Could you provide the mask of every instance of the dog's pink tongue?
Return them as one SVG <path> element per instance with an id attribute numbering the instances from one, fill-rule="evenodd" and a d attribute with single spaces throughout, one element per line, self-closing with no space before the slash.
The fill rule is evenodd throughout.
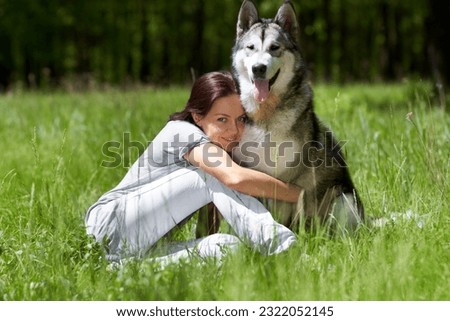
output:
<path id="1" fill-rule="evenodd" d="M 269 80 L 261 79 L 255 79 L 254 84 L 255 85 L 254 92 L 254 97 L 257 102 L 260 103 L 264 102 L 268 97 L 269 95 Z"/>

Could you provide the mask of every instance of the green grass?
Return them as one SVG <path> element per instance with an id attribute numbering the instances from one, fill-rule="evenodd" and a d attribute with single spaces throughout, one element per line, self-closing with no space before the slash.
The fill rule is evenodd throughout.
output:
<path id="1" fill-rule="evenodd" d="M 97 245 L 85 234 L 83 220 L 86 209 L 104 192 L 116 185 L 127 170 L 126 166 L 111 168 L 102 167 L 102 145 L 110 140 L 122 141 L 124 133 L 130 133 L 132 140 L 147 143 L 162 128 L 169 114 L 182 108 L 188 96 L 188 88 L 160 90 L 145 88 L 124 91 L 114 90 L 73 93 L 16 92 L 0 98 L 0 148 L 2 155 L 0 166 L 0 300 L 450 300 L 450 190 L 449 186 L 450 150 L 450 115 L 433 106 L 428 84 L 386 84 L 382 85 L 355 85 L 342 87 L 319 85 L 315 86 L 315 107 L 321 119 L 330 126 L 341 141 L 346 141 L 345 150 L 354 181 L 360 192 L 369 216 L 389 218 L 389 223 L 382 228 L 363 228 L 354 237 L 337 239 L 301 233 L 297 247 L 276 257 L 264 257 L 245 248 L 226 258 L 222 265 L 195 259 L 162 270 L 154 263 L 147 261 L 132 261 L 118 269 L 111 269 Z M 177 234 L 178 238 L 191 238 L 191 223 Z M 129 156 L 123 159 L 127 165 L 137 158 L 137 150 L 133 148 Z M 409 218 L 398 215 L 391 219 L 394 213 L 411 214 Z M 412 122 L 406 119 L 407 112 L 413 112 Z"/>

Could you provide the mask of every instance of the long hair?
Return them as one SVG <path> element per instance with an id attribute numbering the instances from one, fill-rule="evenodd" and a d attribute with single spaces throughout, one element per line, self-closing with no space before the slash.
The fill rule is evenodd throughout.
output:
<path id="1" fill-rule="evenodd" d="M 214 102 L 219 98 L 226 97 L 238 93 L 235 83 L 230 72 L 224 71 L 217 71 L 204 74 L 195 81 L 191 90 L 190 97 L 182 111 L 172 114 L 169 118 L 169 120 L 184 120 L 195 124 L 191 114 L 194 113 L 204 116 L 209 112 Z"/>

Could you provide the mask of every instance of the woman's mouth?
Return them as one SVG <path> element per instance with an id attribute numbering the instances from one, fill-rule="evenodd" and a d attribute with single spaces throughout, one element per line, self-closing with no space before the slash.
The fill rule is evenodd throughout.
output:
<path id="1" fill-rule="evenodd" d="M 225 143 L 224 149 L 228 151 L 232 149 L 233 147 L 237 146 L 239 142 L 238 139 L 234 138 L 230 139 L 226 138 L 222 138 Z"/>
<path id="2" fill-rule="evenodd" d="M 239 140 L 235 137 L 231 138 L 221 138 L 224 140 L 230 143 L 237 143 L 238 141 Z"/>

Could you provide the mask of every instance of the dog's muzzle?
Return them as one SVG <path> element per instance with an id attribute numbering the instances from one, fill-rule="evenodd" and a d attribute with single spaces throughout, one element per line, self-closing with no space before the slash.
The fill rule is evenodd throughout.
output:
<path id="1" fill-rule="evenodd" d="M 265 102 L 269 96 L 270 91 L 272 86 L 276 81 L 279 75 L 280 70 L 277 71 L 274 76 L 270 79 L 265 79 L 265 75 L 267 67 L 264 65 L 254 65 L 252 69 L 254 76 L 253 82 L 254 84 L 254 99 L 259 103 Z M 264 77 L 257 77 L 258 73 L 260 76 L 263 72 Z"/>

